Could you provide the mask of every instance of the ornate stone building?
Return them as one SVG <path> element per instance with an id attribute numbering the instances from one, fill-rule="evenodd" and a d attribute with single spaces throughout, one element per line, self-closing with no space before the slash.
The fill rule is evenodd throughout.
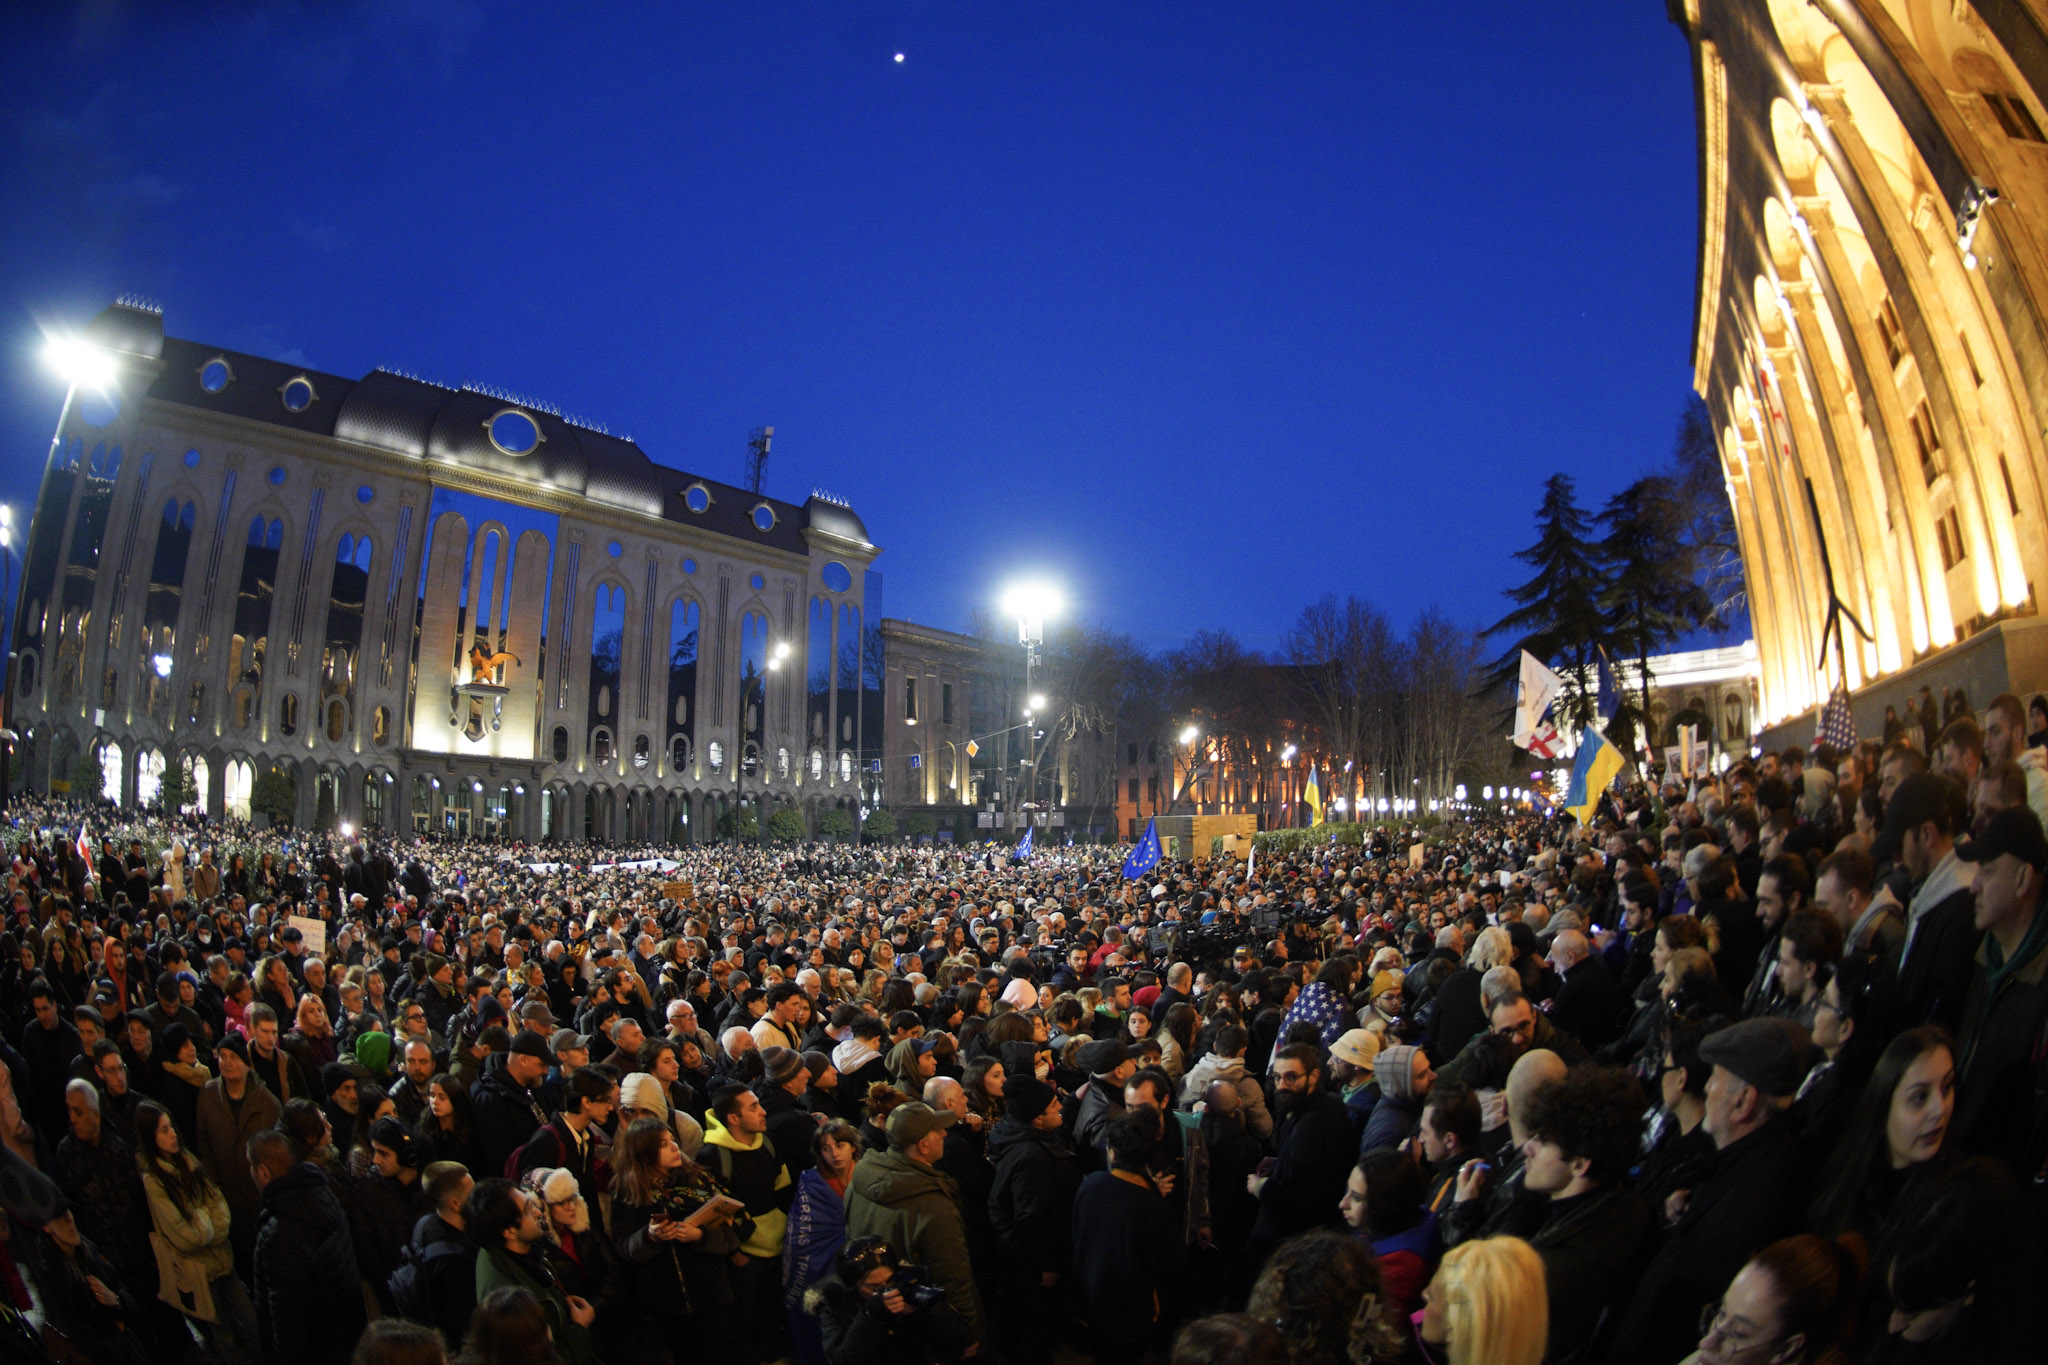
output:
<path id="1" fill-rule="evenodd" d="M 1744 556 L 1760 659 L 1760 717 L 1766 744 L 1811 737 L 1813 713 L 1837 677 L 1834 649 L 1821 661 L 1829 590 L 1821 554 L 1823 535 L 1837 594 L 1874 638 L 1850 637 L 1844 665 L 1861 733 L 1878 734 L 1884 708 L 1928 687 L 1963 686 L 1974 700 L 2048 681 L 2048 625 L 2037 614 L 2048 565 L 2043 478 L 2048 399 L 2048 5 L 2036 0 L 1669 0 L 1693 50 L 1700 127 L 1701 219 L 1694 383 L 1712 411 Z"/>
<path id="2" fill-rule="evenodd" d="M 274 771 L 290 783 L 296 822 L 618 841 L 707 837 L 732 809 L 853 807 L 879 733 L 864 733 L 862 714 L 879 710 L 880 661 L 862 624 L 879 581 L 869 567 L 879 551 L 850 507 L 819 495 L 795 504 L 656 464 L 631 441 L 511 395 L 438 385 L 382 368 L 355 380 L 166 336 L 159 312 L 121 303 L 95 318 L 85 336 L 117 361 L 111 394 L 78 393 L 61 418 L 22 560 L 10 698 L 16 784 L 47 791 L 91 767 L 100 790 L 131 805 L 154 800 L 168 760 L 190 764 L 196 804 L 214 816 L 246 813 L 258 775 Z"/>

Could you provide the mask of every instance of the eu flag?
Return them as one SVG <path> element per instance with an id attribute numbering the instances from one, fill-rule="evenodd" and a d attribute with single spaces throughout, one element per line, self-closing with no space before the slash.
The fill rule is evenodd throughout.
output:
<path id="1" fill-rule="evenodd" d="M 1161 849 L 1156 829 L 1156 818 L 1149 821 L 1145 833 L 1123 865 L 1122 874 L 1125 879 L 1135 879 L 1154 869 L 1161 860 Z"/>
<path id="2" fill-rule="evenodd" d="M 1036 827 L 1027 827 L 1025 834 L 1015 847 L 1013 858 L 1020 861 L 1029 858 L 1033 851 L 1033 838 Z"/>
<path id="3" fill-rule="evenodd" d="M 1597 691 L 1595 707 L 1596 716 L 1602 724 L 1611 719 L 1618 713 L 1620 702 L 1619 689 L 1612 670 L 1610 661 L 1604 649 L 1601 649 L 1597 665 Z"/>

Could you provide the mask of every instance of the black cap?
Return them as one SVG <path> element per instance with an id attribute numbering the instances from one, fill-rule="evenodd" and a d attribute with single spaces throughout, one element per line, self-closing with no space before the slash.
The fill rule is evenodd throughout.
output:
<path id="1" fill-rule="evenodd" d="M 1126 1062 L 1135 1059 L 1136 1053 L 1115 1039 L 1100 1039 L 1088 1043 L 1079 1051 L 1079 1062 L 1086 1071 L 1093 1075 L 1107 1075 Z"/>
<path id="2" fill-rule="evenodd" d="M 1059 1095 L 1055 1087 L 1034 1077 L 1006 1080 L 1004 1098 L 1007 1117 L 1022 1123 L 1030 1123 L 1042 1115 Z"/>
<path id="3" fill-rule="evenodd" d="M 1724 1068 L 1769 1097 L 1789 1097 L 1795 1095 L 1810 1066 L 1814 1049 L 1808 1032 L 1789 1018 L 1766 1017 L 1744 1020 L 1709 1035 L 1700 1045 L 1699 1055 L 1707 1064 Z"/>
<path id="4" fill-rule="evenodd" d="M 537 1034 L 523 1030 L 511 1041 L 509 1052 L 515 1055 L 537 1057 L 552 1064 L 553 1058 L 546 1042 Z"/>
<path id="5" fill-rule="evenodd" d="M 1960 793 L 1949 779 L 1934 773 L 1918 773 L 1906 777 L 1894 791 L 1887 805 L 1883 827 L 1872 850 L 1873 858 L 1880 862 L 1898 860 L 1906 832 L 1931 822 L 1952 835 L 1957 827 L 1955 816 Z"/>
<path id="6" fill-rule="evenodd" d="M 1982 863 L 2009 854 L 2038 870 L 2048 869 L 2048 835 L 2044 835 L 2041 822 L 2030 807 L 2021 805 L 2005 809 L 1992 816 L 1981 833 L 1967 843 L 1956 846 L 1957 856 L 1964 861 Z"/>

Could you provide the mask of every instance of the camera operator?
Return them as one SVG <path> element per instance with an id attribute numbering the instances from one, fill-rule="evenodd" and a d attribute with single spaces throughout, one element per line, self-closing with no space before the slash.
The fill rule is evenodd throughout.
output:
<path id="1" fill-rule="evenodd" d="M 974 1334 L 946 1302 L 943 1289 L 925 1281 L 922 1267 L 906 1266 L 883 1238 L 869 1234 L 849 1241 L 838 1257 L 836 1276 L 808 1292 L 805 1306 L 820 1318 L 827 1365 L 896 1365 L 896 1361 L 941 1365 L 966 1359 L 975 1342 Z"/>

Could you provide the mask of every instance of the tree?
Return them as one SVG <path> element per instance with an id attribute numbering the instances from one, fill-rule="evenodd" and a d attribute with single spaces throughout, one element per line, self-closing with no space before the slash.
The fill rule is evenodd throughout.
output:
<path id="1" fill-rule="evenodd" d="M 853 816 L 841 807 L 832 807 L 825 810 L 819 818 L 819 833 L 834 840 L 849 838 L 853 835 L 854 827 Z"/>
<path id="2" fill-rule="evenodd" d="M 863 826 L 863 832 L 866 837 L 880 841 L 887 841 L 895 838 L 897 833 L 897 822 L 893 813 L 883 808 L 875 808 L 869 812 Z"/>
<path id="3" fill-rule="evenodd" d="M 1640 691 L 1624 721 L 1632 721 L 1645 746 L 1651 742 L 1649 723 L 1652 680 L 1648 659 L 1694 630 L 1717 623 L 1712 599 L 1693 577 L 1694 553 L 1685 545 L 1686 509 L 1673 479 L 1653 474 L 1634 481 L 1609 501 L 1598 516 L 1605 533 L 1596 548 L 1609 580 L 1599 600 L 1606 634 L 1618 654 L 1636 661 Z"/>
<path id="4" fill-rule="evenodd" d="M 70 795 L 77 800 L 97 800 L 102 794 L 103 773 L 98 755 L 92 749 L 88 748 L 78 754 L 72 764 L 69 777 L 70 785 Z"/>
<path id="5" fill-rule="evenodd" d="M 273 770 L 258 773 L 252 785 L 250 803 L 252 813 L 266 815 L 273 826 L 290 826 L 295 813 L 296 795 L 295 785 L 287 775 Z"/>
<path id="6" fill-rule="evenodd" d="M 1337 772 L 1349 761 L 1362 782 L 1392 759 L 1392 723 L 1399 701 L 1397 681 L 1399 648 L 1383 612 L 1351 595 L 1340 601 L 1330 594 L 1305 608 L 1283 642 L 1284 656 L 1292 666 L 1293 701 L 1313 733 L 1314 751 L 1329 759 Z"/>
<path id="7" fill-rule="evenodd" d="M 906 837 L 915 840 L 931 838 L 936 832 L 937 825 L 933 816 L 923 811 L 916 811 L 907 816 L 903 822 L 903 832 Z"/>
<path id="8" fill-rule="evenodd" d="M 1535 570 L 1533 578 L 1506 593 L 1516 608 L 1483 632 L 1485 636 L 1513 635 L 1513 643 L 1496 664 L 1490 680 L 1496 686 L 1512 683 L 1519 674 L 1519 655 L 1524 649 L 1565 677 L 1566 691 L 1557 704 L 1557 715 L 1576 729 L 1591 722 L 1593 705 L 1592 668 L 1603 625 L 1599 604 L 1606 586 L 1587 514 L 1577 503 L 1574 480 L 1561 472 L 1548 478 L 1537 516 L 1538 535 L 1535 543 L 1514 556 Z"/>
<path id="9" fill-rule="evenodd" d="M 168 815 L 175 815 L 194 800 L 194 788 L 188 759 L 174 755 L 166 764 L 161 777 L 158 799 L 161 810 Z"/>
<path id="10" fill-rule="evenodd" d="M 727 811 L 719 820 L 719 833 L 722 838 L 733 838 L 746 842 L 758 840 L 760 831 L 759 822 L 753 810 L 743 807 L 736 807 Z"/>
<path id="11" fill-rule="evenodd" d="M 806 833 L 803 817 L 795 811 L 785 807 L 777 809 L 770 815 L 768 823 L 768 836 L 775 842 L 787 844 L 803 841 Z"/>

